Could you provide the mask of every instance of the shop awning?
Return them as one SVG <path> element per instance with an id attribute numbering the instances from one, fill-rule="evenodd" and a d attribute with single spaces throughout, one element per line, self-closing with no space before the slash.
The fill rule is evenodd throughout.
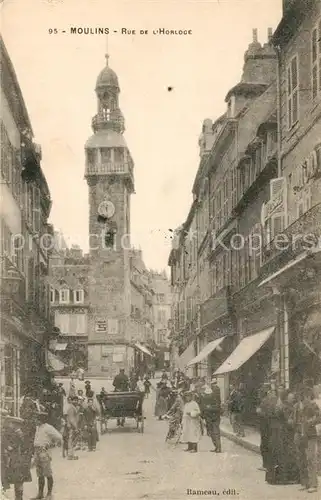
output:
<path id="1" fill-rule="evenodd" d="M 47 351 L 47 369 L 50 371 L 62 371 L 65 367 L 64 363 L 56 356 L 51 352 L 49 351 Z"/>
<path id="2" fill-rule="evenodd" d="M 187 368 L 187 365 L 191 359 L 192 360 L 195 356 L 195 352 L 194 343 L 191 343 L 183 352 L 179 357 L 178 360 L 178 368 L 183 371 L 183 370 Z"/>
<path id="3" fill-rule="evenodd" d="M 206 358 L 216 349 L 217 349 L 222 342 L 226 337 L 224 336 L 220 338 L 213 341 L 209 343 L 199 352 L 197 356 L 190 361 L 188 362 L 187 366 L 191 366 L 201 362 L 202 361 Z"/>
<path id="4" fill-rule="evenodd" d="M 58 343 L 57 345 L 56 343 L 55 350 L 57 351 L 61 351 L 66 350 L 68 343 Z"/>
<path id="5" fill-rule="evenodd" d="M 154 357 L 154 355 L 143 345 L 138 342 L 136 342 L 135 345 L 135 347 L 145 354 L 150 355 L 148 356 Z"/>
<path id="6" fill-rule="evenodd" d="M 216 370 L 215 375 L 223 374 L 234 371 L 238 369 L 256 353 L 272 335 L 276 327 L 271 327 L 267 329 L 243 339 L 241 341 L 236 348 L 220 367 Z"/>

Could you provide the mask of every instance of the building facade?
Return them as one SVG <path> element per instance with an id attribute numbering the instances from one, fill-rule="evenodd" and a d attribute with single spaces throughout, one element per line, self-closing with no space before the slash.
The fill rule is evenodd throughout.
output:
<path id="1" fill-rule="evenodd" d="M 306 380 L 312 383 L 320 382 L 321 370 L 320 358 L 321 354 L 320 332 L 321 322 L 320 282 L 321 262 L 321 226 L 321 67 L 321 4 L 317 1 L 283 1 L 283 16 L 273 36 L 273 43 L 278 54 L 279 94 L 279 162 L 281 191 L 271 199 L 274 220 L 276 220 L 279 234 L 273 239 L 268 238 L 268 243 L 263 253 L 262 288 L 272 288 L 277 295 L 278 327 L 278 364 L 281 382 L 287 386 Z M 265 225 L 268 232 L 270 222 L 268 214 L 265 214 Z M 292 24 L 288 23 L 290 18 L 297 21 Z"/>
<path id="2" fill-rule="evenodd" d="M 30 385 L 37 387 L 49 376 L 46 367 L 48 363 L 48 343 L 54 332 L 54 324 L 50 315 L 49 298 L 49 288 L 47 280 L 50 244 L 53 229 L 47 224 L 51 206 L 50 192 L 41 167 L 41 147 L 33 142 L 33 133 L 21 90 L 11 61 L 2 38 L 0 38 L 1 62 L 1 215 L 0 223 L 1 227 L 1 400 L 13 414 L 18 414 L 20 394 Z"/>
<path id="3" fill-rule="evenodd" d="M 269 28 L 267 42 L 262 45 L 258 42 L 256 29 L 246 53 L 241 81 L 228 92 L 226 98 L 227 112 L 215 122 L 205 119 L 200 140 L 201 158 L 193 189 L 193 203 L 186 221 L 180 230 L 169 259 L 172 275 L 175 320 L 173 324 L 172 345 L 178 347 L 178 362 L 192 375 L 217 375 L 225 396 L 231 382 L 244 382 L 250 396 L 246 413 L 253 416 L 259 388 L 264 381 L 273 380 L 289 388 L 306 379 L 317 383 L 320 377 L 320 235 L 320 140 L 321 136 L 319 75 L 320 60 L 320 2 L 285 2 L 283 18 L 274 34 Z M 187 298 L 192 291 L 193 268 L 198 286 L 195 327 L 187 327 Z M 193 251 L 192 237 L 194 220 L 196 224 L 197 252 Z M 297 19 L 289 31 L 288 18 Z"/>
<path id="4" fill-rule="evenodd" d="M 169 362 L 170 326 L 172 307 L 172 299 L 170 282 L 165 271 L 161 272 L 152 271 L 150 271 L 153 294 L 153 306 L 152 304 L 154 329 L 153 340 L 153 344 L 156 349 L 156 357 L 155 361 L 156 369 L 162 369 L 169 366 Z"/>
<path id="5" fill-rule="evenodd" d="M 88 314 L 89 305 L 88 298 L 88 281 L 89 259 L 88 254 L 84 254 L 80 248 L 75 245 L 68 249 L 61 249 L 57 248 L 52 252 L 50 262 L 50 274 L 49 278 L 50 290 L 50 304 L 54 317 L 55 325 L 59 330 L 60 334 L 56 339 L 52 341 L 52 348 L 64 363 L 64 369 L 67 374 L 80 368 L 87 370 Z"/>

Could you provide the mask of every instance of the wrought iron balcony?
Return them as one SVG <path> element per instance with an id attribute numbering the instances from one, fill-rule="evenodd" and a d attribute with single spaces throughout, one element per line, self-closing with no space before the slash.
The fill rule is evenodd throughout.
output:
<path id="1" fill-rule="evenodd" d="M 121 113 L 115 111 L 110 113 L 107 115 L 99 114 L 93 117 L 92 122 L 92 128 L 95 132 L 102 129 L 109 129 L 114 130 L 120 132 L 124 132 L 124 119 Z"/>
<path id="2" fill-rule="evenodd" d="M 281 235 L 277 235 L 270 243 L 263 248 L 263 256 L 262 254 L 263 266 L 269 263 L 270 264 L 275 258 L 285 258 L 286 261 L 290 260 L 307 250 L 308 250 L 317 245 L 321 237 L 321 202 L 313 207 L 283 231 Z"/>
<path id="3" fill-rule="evenodd" d="M 26 284 L 24 276 L 22 275 L 12 262 L 7 256 L 2 256 L 1 259 L 0 290 L 0 293 L 2 297 L 2 301 L 4 308 L 4 310 L 9 309 L 11 310 L 13 303 L 20 307 L 18 308 L 24 309 L 26 304 Z"/>
<path id="4" fill-rule="evenodd" d="M 211 297 L 200 306 L 201 318 L 201 327 L 202 327 L 223 316 L 231 314 L 233 310 L 232 305 L 232 301 L 231 290 L 229 286 L 219 291 L 218 293 Z"/>

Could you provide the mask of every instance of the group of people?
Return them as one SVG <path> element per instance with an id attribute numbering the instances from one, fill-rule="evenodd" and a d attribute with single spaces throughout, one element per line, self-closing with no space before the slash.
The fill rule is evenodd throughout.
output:
<path id="1" fill-rule="evenodd" d="M 282 387 L 277 388 L 265 385 L 260 403 L 256 410 L 260 420 L 261 446 L 260 446 L 263 464 L 262 470 L 266 472 L 266 481 L 270 484 L 301 484 L 301 491 L 316 492 L 318 488 L 318 475 L 321 465 L 320 459 L 321 453 L 321 410 L 315 399 L 314 389 L 305 385 L 298 387 L 296 391 L 286 390 Z"/>
<path id="2" fill-rule="evenodd" d="M 220 423 L 222 412 L 221 393 L 215 377 L 208 386 L 204 378 L 190 379 L 181 372 L 176 371 L 170 381 L 164 372 L 161 379 L 157 386 L 155 410 L 155 414 L 161 421 L 164 417 L 169 420 L 169 427 L 166 440 L 170 440 L 176 437 L 181 442 L 187 444 L 186 451 L 194 453 L 198 451 L 198 444 L 206 429 L 207 435 L 211 438 L 213 445 L 213 452 L 220 453 L 222 452 L 220 429 Z"/>
<path id="3" fill-rule="evenodd" d="M 32 461 L 35 465 L 38 479 L 38 493 L 35 498 L 39 500 L 44 498 L 45 478 L 47 478 L 47 485 L 48 489 L 46 497 L 48 500 L 52 498 L 53 484 L 54 484 L 53 475 L 51 464 L 52 459 L 51 454 L 51 448 L 57 444 L 61 446 L 63 438 L 61 434 L 54 426 L 49 423 L 49 415 L 45 406 L 39 403 L 39 400 L 32 391 L 28 391 L 23 400 L 20 411 L 21 417 L 15 417 L 9 414 L 5 409 L 1 409 L 1 477 L 2 487 L 5 491 L 11 487 L 9 486 L 14 484 L 15 500 L 23 500 L 23 483 L 32 481 L 31 471 Z"/>

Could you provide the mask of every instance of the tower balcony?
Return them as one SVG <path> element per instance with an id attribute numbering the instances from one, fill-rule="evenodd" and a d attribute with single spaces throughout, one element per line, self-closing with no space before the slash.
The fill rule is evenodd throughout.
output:
<path id="1" fill-rule="evenodd" d="M 92 118 L 92 128 L 95 133 L 99 130 L 108 129 L 114 130 L 118 132 L 123 133 L 125 129 L 124 122 L 124 118 L 119 112 L 115 111 L 116 112 L 111 112 L 107 114 L 98 114 Z"/>
<path id="2" fill-rule="evenodd" d="M 126 161 L 120 162 L 105 162 L 101 161 L 100 163 L 93 163 L 87 162 L 85 172 L 85 177 L 99 175 L 115 175 L 120 176 L 124 178 L 124 180 L 129 181 L 129 185 L 132 191 L 134 191 L 134 180 L 133 167 L 131 163 Z"/>

